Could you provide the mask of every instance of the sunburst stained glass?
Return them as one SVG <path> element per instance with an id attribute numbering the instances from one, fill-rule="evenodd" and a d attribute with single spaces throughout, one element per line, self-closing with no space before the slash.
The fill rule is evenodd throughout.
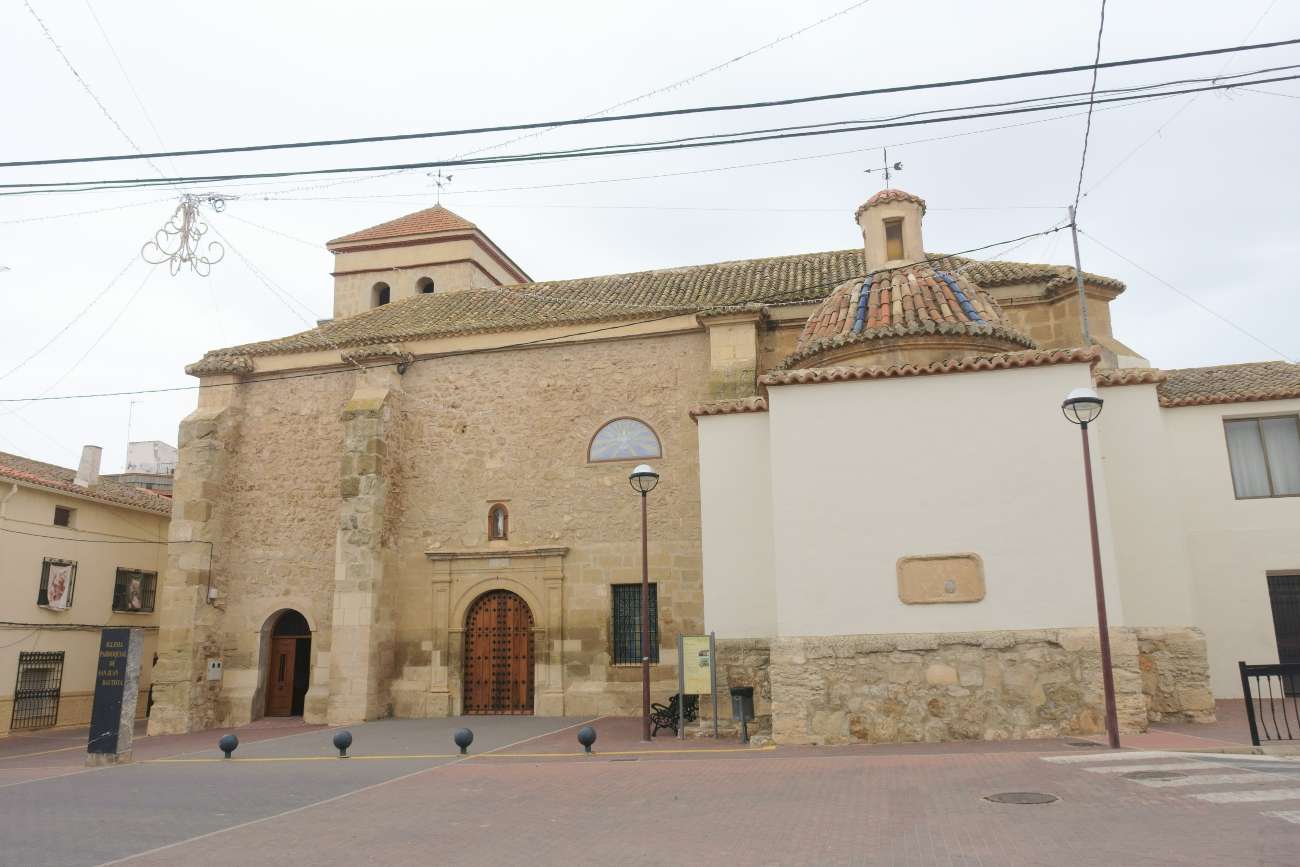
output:
<path id="1" fill-rule="evenodd" d="M 635 419 L 625 418 L 611 421 L 598 431 L 591 443 L 589 453 L 589 461 L 607 461 L 657 458 L 661 456 L 660 444 L 653 430 L 646 424 Z"/>

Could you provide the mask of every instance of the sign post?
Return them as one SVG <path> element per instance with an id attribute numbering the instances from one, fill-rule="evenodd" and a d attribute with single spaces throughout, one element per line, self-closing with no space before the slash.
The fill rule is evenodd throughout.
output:
<path id="1" fill-rule="evenodd" d="M 102 629 L 91 717 L 86 764 L 91 766 L 130 762 L 142 655 L 142 635 L 140 629 L 122 628 Z"/>
<path id="2" fill-rule="evenodd" d="M 717 701 L 714 633 L 706 635 L 678 635 L 679 686 L 679 715 L 678 738 L 684 737 L 684 718 L 685 696 L 690 695 L 713 695 L 714 736 L 717 737 Z"/>

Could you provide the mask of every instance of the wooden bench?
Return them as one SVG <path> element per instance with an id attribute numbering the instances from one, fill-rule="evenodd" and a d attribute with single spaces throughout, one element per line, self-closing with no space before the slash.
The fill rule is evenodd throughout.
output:
<path id="1" fill-rule="evenodd" d="M 657 703 L 651 704 L 652 737 L 661 728 L 671 729 L 674 734 L 678 734 L 679 716 L 684 718 L 685 722 L 695 722 L 698 718 L 698 711 L 699 695 L 689 695 L 685 697 L 684 711 L 681 705 L 681 698 L 680 694 L 674 694 L 667 705 Z"/>

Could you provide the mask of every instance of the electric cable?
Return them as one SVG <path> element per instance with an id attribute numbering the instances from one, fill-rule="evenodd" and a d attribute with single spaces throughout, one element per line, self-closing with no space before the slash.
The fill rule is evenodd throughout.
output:
<path id="1" fill-rule="evenodd" d="M 1100 60 L 1100 56 L 1105 23 L 1106 0 L 1100 0 L 1100 18 L 1096 41 L 1096 51 L 1085 126 L 1080 164 L 1075 194 L 1072 205 L 1072 213 L 1076 212 L 1081 196 L 1094 108 L 1097 89 L 1098 69 L 1096 65 Z"/>
<path id="2" fill-rule="evenodd" d="M 720 104 L 607 116 L 563 119 L 424 132 L 299 141 L 144 153 L 101 155 L 0 162 L 0 168 L 22 167 L 255 152 L 262 151 L 327 147 L 460 136 L 581 125 L 610 123 L 699 114 L 773 108 L 886 94 L 891 94 L 999 82 L 1172 61 L 1273 48 L 1300 44 L 1300 38 L 1170 54 L 967 78 L 743 103 Z"/>

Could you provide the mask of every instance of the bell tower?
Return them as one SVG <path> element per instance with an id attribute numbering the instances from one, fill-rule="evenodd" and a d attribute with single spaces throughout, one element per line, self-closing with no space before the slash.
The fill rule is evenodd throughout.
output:
<path id="1" fill-rule="evenodd" d="M 895 189 L 885 189 L 873 196 L 856 210 L 855 218 L 862 231 L 867 272 L 917 263 L 925 258 L 922 234 L 922 221 L 926 208 L 924 200 L 910 193 Z"/>

